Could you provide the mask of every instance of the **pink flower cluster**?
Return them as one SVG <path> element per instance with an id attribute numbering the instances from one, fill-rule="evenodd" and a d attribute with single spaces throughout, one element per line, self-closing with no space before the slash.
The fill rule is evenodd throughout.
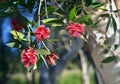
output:
<path id="1" fill-rule="evenodd" d="M 35 36 L 38 41 L 41 41 L 45 39 L 49 38 L 50 34 L 50 30 L 44 26 L 42 25 L 40 26 L 36 29 L 34 33 L 35 33 Z"/>
<path id="2" fill-rule="evenodd" d="M 80 37 L 81 35 L 84 31 L 84 26 L 83 25 L 78 23 L 74 23 L 70 22 L 66 28 L 66 29 L 69 33 L 71 36 L 76 37 Z"/>
<path id="3" fill-rule="evenodd" d="M 12 29 L 16 31 L 21 31 L 23 28 L 22 24 L 20 22 L 17 17 L 13 17 L 15 18 L 12 18 L 11 25 Z"/>
<path id="4" fill-rule="evenodd" d="M 56 65 L 56 61 L 58 58 L 58 56 L 53 53 L 51 53 L 51 54 L 46 56 L 46 58 L 45 58 L 48 63 L 49 64 L 53 66 Z"/>
<path id="5" fill-rule="evenodd" d="M 28 48 L 23 50 L 21 54 L 21 61 L 25 66 L 25 67 L 29 68 L 32 64 L 34 66 L 37 61 L 36 51 L 32 48 L 30 47 Z"/>

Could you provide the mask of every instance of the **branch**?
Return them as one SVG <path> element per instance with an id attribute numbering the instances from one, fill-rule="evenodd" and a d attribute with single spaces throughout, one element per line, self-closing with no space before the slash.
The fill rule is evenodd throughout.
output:
<path id="1" fill-rule="evenodd" d="M 40 25 L 41 20 L 40 19 L 41 17 L 40 16 L 41 8 L 43 0 L 40 0 L 38 12 L 38 24 Z"/>

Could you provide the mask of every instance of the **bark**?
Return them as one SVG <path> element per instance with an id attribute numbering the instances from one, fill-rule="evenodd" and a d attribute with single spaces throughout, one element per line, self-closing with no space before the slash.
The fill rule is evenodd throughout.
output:
<path id="1" fill-rule="evenodd" d="M 119 84 L 118 80 L 117 79 L 119 75 L 118 75 L 119 73 L 120 72 L 115 70 L 116 62 L 114 61 L 110 63 L 106 64 L 101 63 L 101 62 L 104 58 L 108 56 L 108 54 L 104 54 L 103 52 L 103 48 L 101 47 L 102 45 L 106 40 L 107 39 L 108 46 L 109 44 L 112 48 L 114 45 L 114 44 L 118 44 L 120 45 L 119 41 L 120 35 L 120 25 L 119 25 L 120 23 L 119 18 L 117 14 L 113 14 L 114 17 L 117 23 L 117 31 L 115 35 L 114 32 L 113 27 L 112 25 L 114 24 L 110 24 L 110 26 L 106 34 L 105 32 L 105 28 L 108 20 L 106 19 L 101 21 L 99 25 L 95 30 L 90 30 L 94 32 L 88 34 L 90 35 L 89 37 L 89 41 L 88 39 L 89 45 L 88 43 L 90 50 L 89 48 L 91 55 L 91 57 L 94 63 L 96 70 L 100 73 L 96 73 L 100 75 L 100 80 L 98 76 L 98 78 L 99 84 Z M 113 10 L 116 10 L 113 0 L 112 3 Z M 114 52 L 117 54 L 119 51 Z M 100 81 L 103 80 L 103 82 Z"/>

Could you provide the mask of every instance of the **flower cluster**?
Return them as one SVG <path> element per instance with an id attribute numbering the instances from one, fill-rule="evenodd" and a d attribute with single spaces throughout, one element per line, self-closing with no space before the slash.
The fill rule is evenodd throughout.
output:
<path id="1" fill-rule="evenodd" d="M 45 39 L 49 38 L 50 34 L 50 30 L 44 26 L 43 27 L 42 25 L 38 27 L 35 31 L 35 36 L 38 41 L 41 41 Z"/>
<path id="2" fill-rule="evenodd" d="M 32 48 L 30 47 L 28 48 L 23 50 L 21 54 L 21 61 L 25 66 L 25 67 L 29 68 L 32 64 L 34 66 L 37 61 L 36 51 Z"/>
<path id="3" fill-rule="evenodd" d="M 39 57 L 37 56 L 42 56 L 37 54 L 37 50 L 33 49 L 34 48 L 29 46 L 31 45 L 28 45 L 29 47 L 22 50 L 21 57 L 21 61 L 24 65 L 26 68 L 30 68 L 30 66 L 33 66 L 33 68 L 39 59 L 38 59 Z M 40 42 L 42 41 L 43 43 L 43 40 L 48 39 L 50 36 L 50 32 L 49 28 L 44 27 L 46 26 L 41 25 L 39 26 L 38 26 L 34 32 L 31 33 L 35 33 L 32 35 L 35 36 L 36 41 L 37 42 L 35 43 Z M 70 22 L 66 28 L 66 29 L 69 33 L 71 36 L 76 37 L 80 37 L 81 35 L 84 31 L 84 27 L 83 25 L 78 23 L 74 23 Z M 50 55 L 46 54 L 44 60 L 49 64 L 53 66 L 56 65 L 56 62 L 58 58 L 58 56 L 53 53 L 48 54 Z M 14 17 L 11 22 L 11 26 L 13 29 L 13 30 L 17 31 L 21 31 L 23 28 L 22 24 L 20 23 L 18 18 L 16 17 Z M 45 45 L 43 45 L 48 51 L 49 53 L 49 50 L 47 49 Z M 33 44 L 32 46 L 34 46 Z"/>
<path id="4" fill-rule="evenodd" d="M 17 31 L 21 31 L 23 28 L 23 26 L 22 25 L 17 17 L 13 17 L 15 18 L 12 18 L 11 22 L 11 26 L 13 30 Z"/>
<path id="5" fill-rule="evenodd" d="M 58 58 L 58 56 L 53 53 L 51 53 L 51 54 L 46 56 L 46 58 L 45 58 L 48 63 L 49 64 L 53 66 L 56 65 L 56 61 Z"/>
<path id="6" fill-rule="evenodd" d="M 34 66 L 38 60 L 37 58 L 37 54 L 36 50 L 35 50 L 31 47 L 29 47 L 25 49 L 24 48 L 21 54 L 21 61 L 25 66 L 25 67 L 29 68 L 30 66 Z M 37 41 L 41 41 L 49 38 L 50 32 L 50 30 L 44 26 L 43 25 L 39 26 L 35 31 L 34 34 L 37 40 Z M 51 55 L 47 55 L 45 56 L 45 60 L 46 60 L 48 64 L 52 65 L 56 65 L 56 60 L 59 58 L 53 53 L 49 54 Z"/>
<path id="7" fill-rule="evenodd" d="M 66 28 L 66 29 L 69 33 L 71 36 L 76 37 L 80 37 L 81 35 L 84 31 L 84 26 L 83 25 L 78 23 L 74 23 L 70 22 Z"/>

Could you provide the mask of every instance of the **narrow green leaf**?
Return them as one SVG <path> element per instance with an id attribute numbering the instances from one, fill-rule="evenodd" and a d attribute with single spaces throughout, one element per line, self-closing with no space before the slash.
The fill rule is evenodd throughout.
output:
<path id="1" fill-rule="evenodd" d="M 75 7 L 71 9 L 68 16 L 69 20 L 73 20 L 75 16 L 76 12 L 76 8 Z"/>
<path id="2" fill-rule="evenodd" d="M 106 31 L 107 33 L 111 20 L 111 16 L 110 16 L 107 23 L 106 27 Z"/>
<path id="3" fill-rule="evenodd" d="M 43 23 L 48 23 L 54 21 L 59 21 L 59 19 L 55 18 L 50 18 L 42 20 Z"/>
<path id="4" fill-rule="evenodd" d="M 105 5 L 105 3 L 92 3 L 90 7 L 94 8 L 98 8 Z"/>
<path id="5" fill-rule="evenodd" d="M 7 1 L 3 1 L 5 2 L 0 2 L 0 9 L 4 9 L 9 7 L 9 6 L 12 4 Z"/>
<path id="6" fill-rule="evenodd" d="M 76 19 L 75 22 L 83 23 L 87 25 L 93 26 L 94 25 L 93 21 L 91 17 L 91 15 L 85 15 L 83 16 L 82 16 Z"/>
<path id="7" fill-rule="evenodd" d="M 29 31 L 28 34 L 28 41 L 30 45 L 32 41 L 31 37 L 31 33 Z"/>
<path id="8" fill-rule="evenodd" d="M 15 42 L 10 42 L 12 43 L 8 43 L 6 44 L 7 46 L 12 48 L 13 46 L 14 48 Z"/>
<path id="9" fill-rule="evenodd" d="M 35 63 L 34 67 L 33 65 L 33 70 L 37 69 L 37 64 Z"/>
<path id="10" fill-rule="evenodd" d="M 108 12 L 107 14 L 101 14 L 100 17 L 109 17 L 109 16 Z"/>
<path id="11" fill-rule="evenodd" d="M 25 26 L 29 24 L 31 24 L 31 22 L 25 17 L 21 15 L 19 15 L 19 19 L 23 26 L 24 24 Z"/>
<path id="12" fill-rule="evenodd" d="M 88 42 L 86 38 L 83 36 L 85 35 L 81 35 L 80 38 L 81 38 L 86 42 Z"/>
<path id="13" fill-rule="evenodd" d="M 53 6 L 47 6 L 47 13 L 50 14 L 51 14 L 56 11 L 56 8 Z M 41 15 L 46 15 L 46 12 L 44 8 L 42 11 L 41 9 Z"/>
<path id="14" fill-rule="evenodd" d="M 114 50 L 116 50 L 119 46 L 120 45 L 116 44 L 114 46 Z"/>
<path id="15" fill-rule="evenodd" d="M 38 49 L 37 52 L 38 54 L 43 55 L 49 55 L 50 53 L 50 52 L 44 49 Z"/>
<path id="16" fill-rule="evenodd" d="M 22 40 L 24 41 L 28 41 L 23 37 L 25 36 L 21 33 L 13 30 L 9 32 L 13 35 L 14 40 L 15 39 Z"/>
<path id="17" fill-rule="evenodd" d="M 32 13 L 35 3 L 35 0 L 27 0 L 27 7 L 30 13 Z"/>
<path id="18" fill-rule="evenodd" d="M 6 18 L 10 16 L 12 16 L 12 14 L 10 13 L 4 12 L 0 12 L 0 19 L 2 19 Z"/>
<path id="19" fill-rule="evenodd" d="M 103 62 L 101 63 L 109 63 L 115 60 L 117 58 L 114 56 L 109 56 L 111 57 L 107 57 L 101 61 Z"/>
<path id="20" fill-rule="evenodd" d="M 117 24 L 113 16 L 112 17 L 112 22 L 114 30 L 114 33 L 116 33 L 117 29 Z"/>
<path id="21" fill-rule="evenodd" d="M 47 68 L 48 68 L 48 65 L 43 55 L 40 55 L 44 62 Z"/>
<path id="22" fill-rule="evenodd" d="M 21 48 L 23 46 L 20 44 L 15 42 L 11 42 L 6 44 L 8 47 L 15 48 Z"/>
<path id="23" fill-rule="evenodd" d="M 59 19 L 55 18 L 47 18 L 49 19 L 45 19 L 41 21 L 45 24 L 48 24 L 52 26 L 62 26 L 63 22 Z"/>

